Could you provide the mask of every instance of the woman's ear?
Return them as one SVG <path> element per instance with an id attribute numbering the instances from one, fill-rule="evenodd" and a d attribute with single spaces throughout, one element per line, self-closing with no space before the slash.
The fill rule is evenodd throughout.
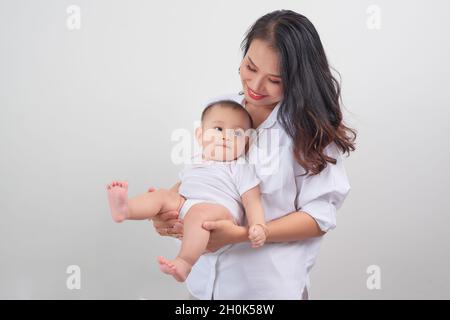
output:
<path id="1" fill-rule="evenodd" d="M 203 132 L 202 127 L 197 127 L 199 128 L 196 128 L 195 132 L 195 136 L 197 141 L 200 147 L 201 145 L 202 147 L 202 138 Z"/>

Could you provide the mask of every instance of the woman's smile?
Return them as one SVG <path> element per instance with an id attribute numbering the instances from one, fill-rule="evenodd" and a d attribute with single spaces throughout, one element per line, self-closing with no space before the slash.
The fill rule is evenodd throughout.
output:
<path id="1" fill-rule="evenodd" d="M 264 95 L 258 94 L 248 87 L 247 88 L 247 92 L 250 97 L 255 100 L 260 100 L 268 96 L 266 95 Z"/>

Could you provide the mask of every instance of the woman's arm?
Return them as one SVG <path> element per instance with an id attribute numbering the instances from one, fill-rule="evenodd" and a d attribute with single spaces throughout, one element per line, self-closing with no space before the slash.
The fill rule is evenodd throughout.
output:
<path id="1" fill-rule="evenodd" d="M 305 212 L 302 211 L 298 212 L 293 212 L 278 219 L 272 221 L 267 224 L 268 230 L 268 235 L 267 242 L 284 242 L 304 240 L 313 237 L 323 236 L 326 232 L 321 230 L 315 219 Z"/>
<path id="2" fill-rule="evenodd" d="M 268 231 L 268 236 L 266 242 L 283 242 L 305 240 L 309 238 L 321 236 L 325 234 L 319 227 L 316 221 L 308 213 L 301 212 L 293 212 L 275 220 L 270 221 L 267 225 Z M 227 220 L 221 220 L 217 221 L 208 221 L 203 224 L 203 228 L 211 232 L 207 250 L 213 252 L 226 245 L 244 242 L 248 242 L 248 228 L 243 226 L 238 226 Z"/>
<path id="3" fill-rule="evenodd" d="M 239 226 L 235 224 L 230 220 L 219 220 L 217 221 L 207 221 L 203 223 L 202 227 L 206 230 L 211 232 L 209 240 L 207 247 L 207 251 L 213 252 L 228 244 L 234 244 L 249 241 L 248 236 L 248 227 L 243 226 Z"/>

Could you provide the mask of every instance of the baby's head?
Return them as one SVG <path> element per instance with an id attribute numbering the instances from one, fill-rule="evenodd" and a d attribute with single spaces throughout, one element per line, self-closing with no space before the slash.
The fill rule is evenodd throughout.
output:
<path id="1" fill-rule="evenodd" d="M 248 130 L 252 128 L 252 121 L 251 117 L 245 108 L 237 102 L 230 100 L 220 100 L 210 104 L 203 110 L 201 118 L 201 127 L 196 129 L 196 136 L 197 140 L 202 147 L 202 152 L 205 159 L 219 161 L 231 161 L 236 159 L 240 156 L 245 153 L 246 148 L 249 138 Z"/>

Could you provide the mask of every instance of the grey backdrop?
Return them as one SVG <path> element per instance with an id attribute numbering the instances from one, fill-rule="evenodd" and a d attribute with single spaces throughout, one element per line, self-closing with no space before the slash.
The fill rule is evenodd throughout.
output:
<path id="1" fill-rule="evenodd" d="M 450 208 L 449 101 L 450 55 L 448 14 L 450 5 L 447 1 L 217 1 L 166 1 L 48 0 L 36 1 L 0 0 L 0 212 L 0 299 L 77 298 L 182 299 L 188 296 L 185 287 L 159 272 L 155 257 L 163 252 L 172 257 L 177 248 L 173 240 L 157 236 L 149 222 L 112 223 L 108 212 L 105 185 L 113 179 L 128 180 L 130 196 L 143 192 L 150 186 L 169 187 L 176 181 L 180 166 L 171 163 L 171 132 L 180 128 L 192 130 L 201 110 L 201 103 L 209 97 L 239 91 L 240 83 L 237 71 L 241 57 L 239 45 L 247 28 L 260 16 L 275 9 L 292 9 L 305 15 L 317 26 L 331 65 L 341 73 L 346 122 L 358 129 L 357 151 L 345 161 L 352 189 L 338 216 L 338 227 L 327 235 L 312 274 L 311 299 L 450 298 L 449 218 Z M 81 269 L 81 290 L 68 290 L 66 268 L 77 264 Z M 381 289 L 371 290 L 367 286 L 367 267 L 377 265 L 381 272 Z M 73 30 L 67 27 L 69 5 L 81 8 L 81 28 Z M 380 10 L 380 29 L 370 27 L 372 4 Z"/>

